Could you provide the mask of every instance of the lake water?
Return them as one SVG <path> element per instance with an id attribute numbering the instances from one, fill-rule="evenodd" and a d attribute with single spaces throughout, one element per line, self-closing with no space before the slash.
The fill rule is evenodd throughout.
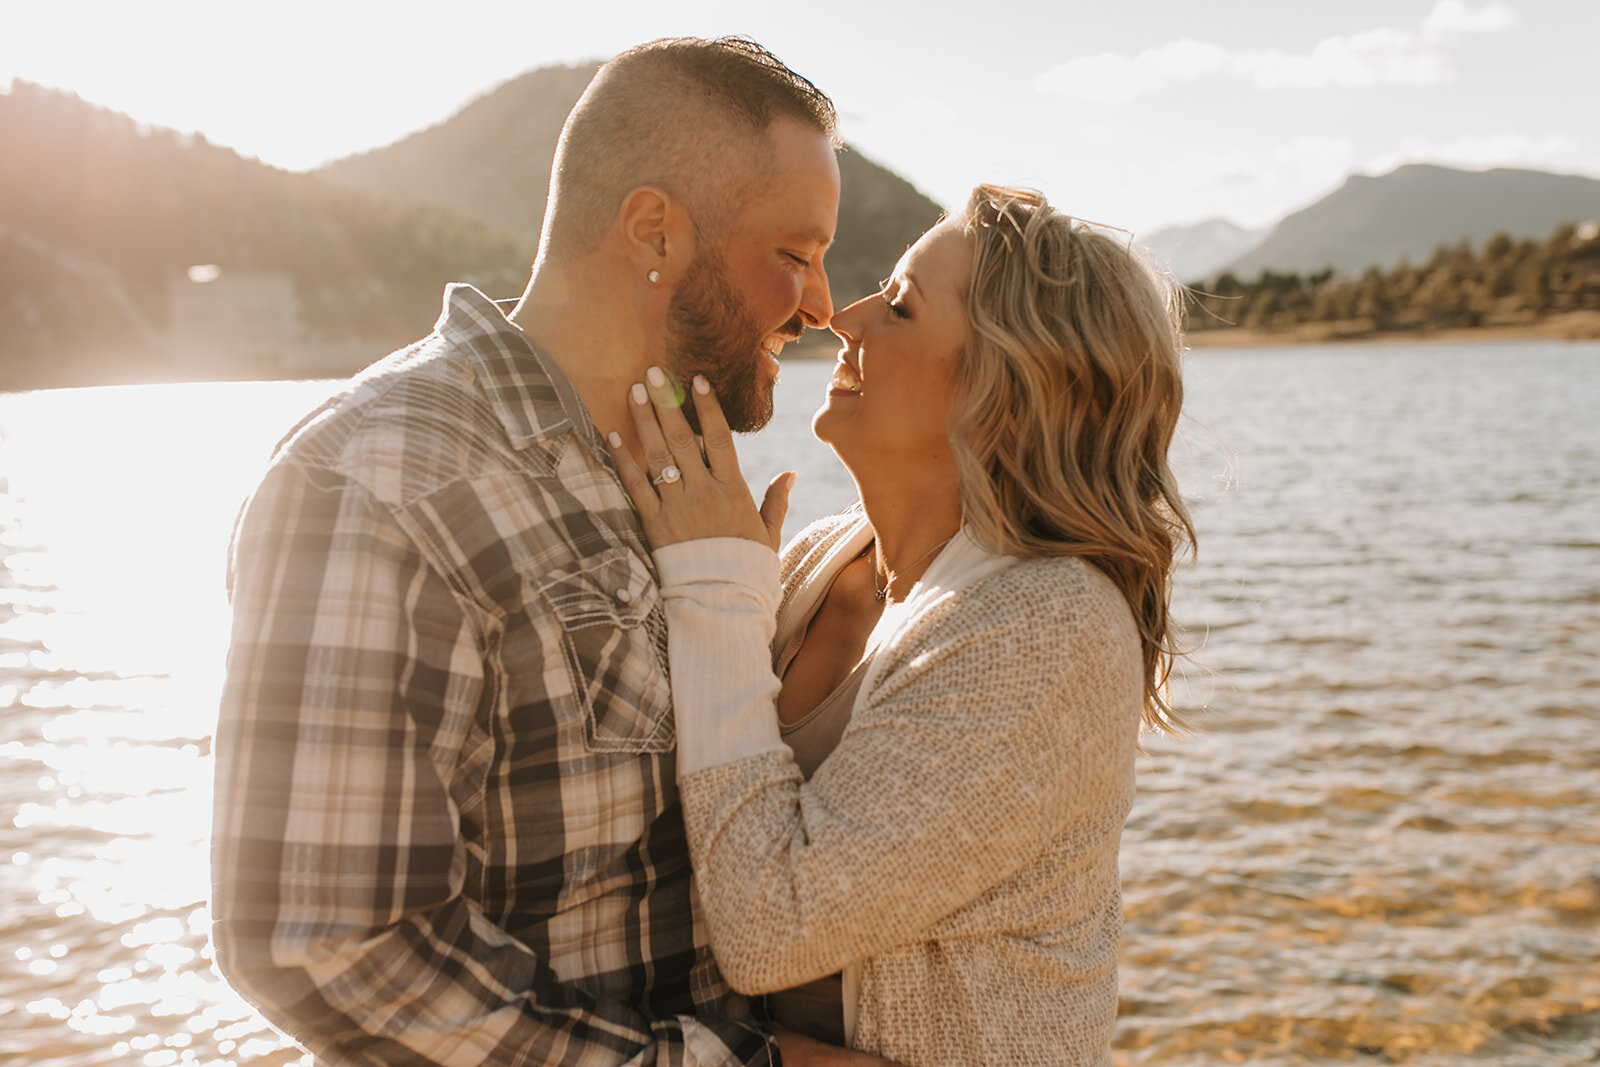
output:
<path id="1" fill-rule="evenodd" d="M 1127 924 L 1118 1066 L 1233 1063 L 1590 1064 L 1600 1060 L 1600 345 L 1519 342 L 1200 351 L 1189 358 L 1189 438 L 1177 454 L 1202 537 L 1198 563 L 1181 574 L 1176 600 L 1205 670 L 1190 670 L 1174 692 L 1180 703 L 1205 705 L 1194 737 L 1150 740 L 1124 848 Z M 210 972 L 205 905 L 211 730 L 228 623 L 221 576 L 229 524 L 270 443 L 327 389 L 327 383 L 230 383 L 0 395 L 0 1061 L 53 1065 L 286 1064 L 300 1059 Z M 850 501 L 851 485 L 807 431 L 829 367 L 795 362 L 785 368 L 777 422 L 743 449 L 751 480 L 800 469 L 789 529 Z"/>

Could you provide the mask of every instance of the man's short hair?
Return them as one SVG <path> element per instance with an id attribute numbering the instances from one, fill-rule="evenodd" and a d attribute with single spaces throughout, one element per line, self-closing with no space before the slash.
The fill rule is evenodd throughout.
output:
<path id="1" fill-rule="evenodd" d="M 588 252 L 597 246 L 627 194 L 642 185 L 656 185 L 687 205 L 698 230 L 713 235 L 749 195 L 771 163 L 772 147 L 763 135 L 780 117 L 799 121 L 838 145 L 836 109 L 824 93 L 753 41 L 735 36 L 715 39 L 673 38 L 653 41 L 628 50 L 603 65 L 569 115 L 561 134 L 552 171 L 549 211 L 544 238 L 548 250 L 563 254 Z"/>

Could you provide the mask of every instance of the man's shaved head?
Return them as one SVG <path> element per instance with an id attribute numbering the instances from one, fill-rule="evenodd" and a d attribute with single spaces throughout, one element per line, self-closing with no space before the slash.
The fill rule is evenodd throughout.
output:
<path id="1" fill-rule="evenodd" d="M 739 38 L 675 38 L 646 43 L 621 54 L 602 67 L 568 117 L 556 152 L 541 254 L 580 255 L 596 248 L 627 194 L 642 185 L 655 185 L 686 205 L 698 231 L 714 239 L 720 227 L 751 194 L 771 163 L 771 148 L 763 134 L 781 117 L 799 121 L 837 144 L 835 109 L 826 95 L 754 42 Z"/>

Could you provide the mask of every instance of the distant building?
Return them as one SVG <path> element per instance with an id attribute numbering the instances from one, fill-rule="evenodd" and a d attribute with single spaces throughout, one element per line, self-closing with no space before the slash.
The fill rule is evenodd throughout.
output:
<path id="1" fill-rule="evenodd" d="M 171 339 L 175 359 L 192 368 L 222 377 L 243 376 L 280 377 L 301 348 L 300 310 L 292 279 L 285 275 L 236 273 L 210 265 L 191 267 L 186 275 L 175 275 L 169 279 Z"/>

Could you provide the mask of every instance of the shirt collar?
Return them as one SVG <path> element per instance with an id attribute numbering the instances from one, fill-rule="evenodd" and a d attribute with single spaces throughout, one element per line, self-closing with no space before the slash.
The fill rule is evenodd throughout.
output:
<path id="1" fill-rule="evenodd" d="M 589 439 L 591 446 L 598 448 L 598 434 L 575 391 L 555 362 L 518 326 L 508 319 L 497 303 L 469 284 L 453 283 L 446 286 L 441 314 L 434 331 L 466 354 L 476 376 L 514 446 L 519 449 L 574 431 Z"/>

